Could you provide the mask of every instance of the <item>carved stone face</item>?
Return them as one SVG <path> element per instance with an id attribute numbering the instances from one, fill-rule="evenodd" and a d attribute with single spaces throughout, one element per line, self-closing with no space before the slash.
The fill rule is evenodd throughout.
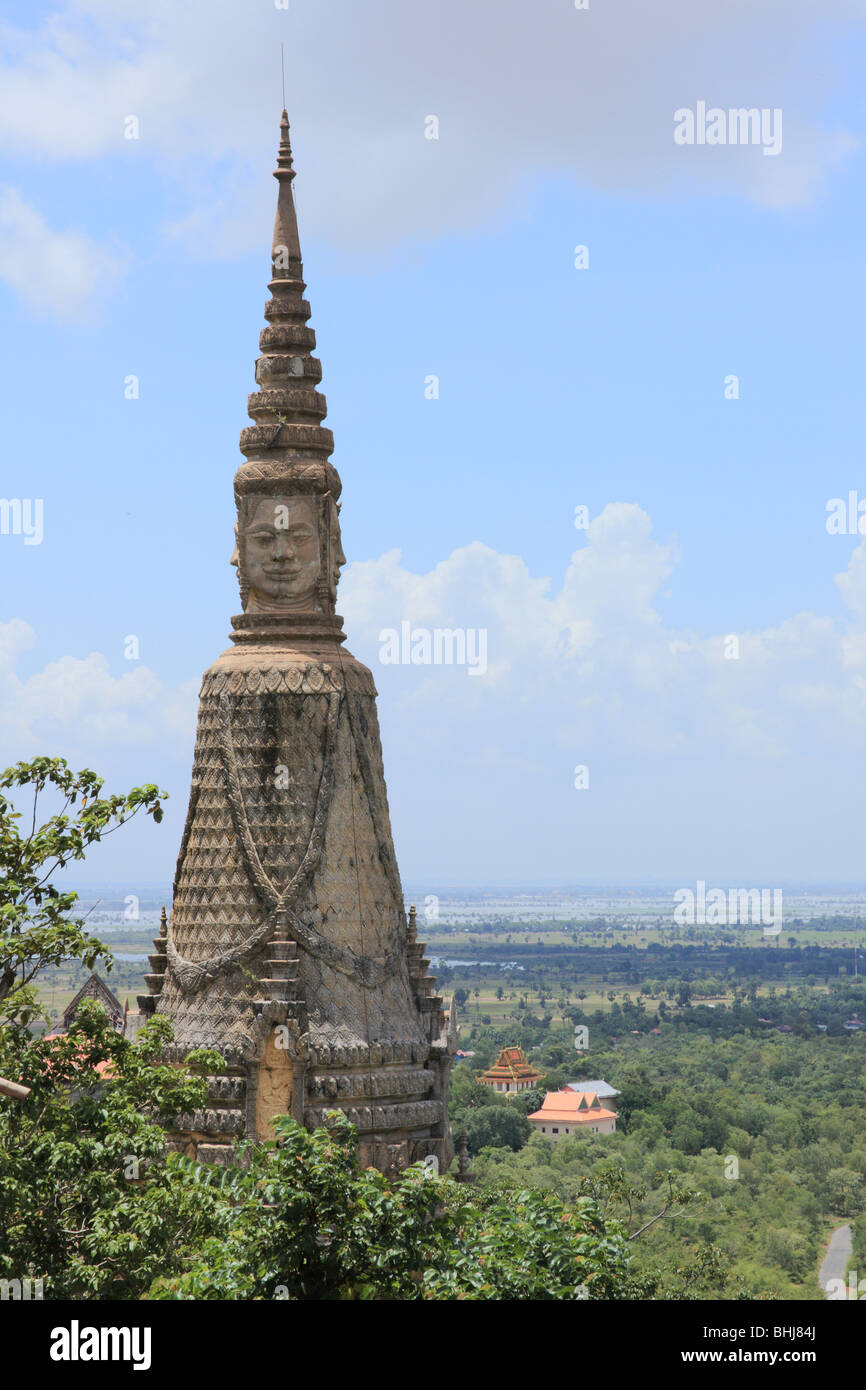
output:
<path id="1" fill-rule="evenodd" d="M 320 574 L 320 561 L 318 509 L 315 499 L 302 497 L 261 498 L 253 511 L 244 531 L 244 569 L 249 596 L 246 610 L 300 612 L 318 610 L 317 586 Z"/>
<path id="2" fill-rule="evenodd" d="M 342 547 L 339 523 L 337 516 L 337 509 L 333 507 L 331 571 L 331 596 L 335 601 L 341 568 L 346 565 L 347 561 Z"/>

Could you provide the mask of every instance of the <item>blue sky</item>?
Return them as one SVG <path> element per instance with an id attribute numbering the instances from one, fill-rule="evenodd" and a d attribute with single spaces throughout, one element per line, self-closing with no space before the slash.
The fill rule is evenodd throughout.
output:
<path id="1" fill-rule="evenodd" d="M 866 748 L 866 559 L 857 537 L 826 534 L 826 501 L 866 487 L 863 459 L 864 4 L 755 1 L 701 17 L 684 3 L 593 2 L 587 15 L 565 3 L 433 5 L 410 15 L 390 0 L 353 8 L 337 0 L 291 6 L 128 4 L 89 0 L 71 6 L 7 5 L 0 35 L 0 284 L 5 497 L 44 498 L 45 538 L 39 547 L 0 535 L 0 709 L 4 763 L 46 750 L 98 768 L 114 783 L 157 779 L 173 793 L 165 825 L 119 836 L 89 876 L 159 878 L 172 866 L 188 790 L 198 678 L 223 648 L 238 601 L 231 567 L 232 485 L 265 302 L 279 111 L 279 41 L 285 41 L 302 247 L 343 493 L 344 571 L 340 602 L 352 649 L 376 674 L 396 847 L 404 874 L 416 881 L 589 880 L 852 881 L 862 873 L 858 775 Z M 489 630 L 490 673 L 380 665 L 378 632 L 403 620 Z M 699 101 L 783 109 L 783 153 L 673 145 L 673 111 Z M 572 526 L 577 503 L 594 518 L 589 537 Z M 742 639 L 736 664 L 720 655 L 727 634 Z M 126 635 L 140 637 L 141 661 L 124 660 Z M 590 789 L 573 788 L 574 765 L 590 766 Z M 439 140 L 424 140 L 424 117 L 439 113 Z M 140 117 L 140 139 L 122 139 L 128 114 Z M 575 245 L 589 246 L 589 269 L 573 268 Z M 740 399 L 724 399 L 727 374 L 739 376 Z M 124 399 L 127 375 L 139 377 L 140 399 Z M 437 401 L 423 395 L 429 373 L 441 381 Z"/>

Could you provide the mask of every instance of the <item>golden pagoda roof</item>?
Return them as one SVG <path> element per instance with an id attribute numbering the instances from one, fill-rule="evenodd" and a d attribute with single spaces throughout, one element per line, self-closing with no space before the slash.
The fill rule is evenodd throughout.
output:
<path id="1" fill-rule="evenodd" d="M 514 1046 L 502 1048 L 496 1063 L 483 1073 L 482 1080 L 487 1081 L 510 1080 L 541 1080 L 541 1074 L 528 1060 L 521 1048 Z"/>

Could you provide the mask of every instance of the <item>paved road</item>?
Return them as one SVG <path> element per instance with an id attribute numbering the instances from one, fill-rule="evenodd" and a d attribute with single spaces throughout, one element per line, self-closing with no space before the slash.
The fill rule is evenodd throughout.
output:
<path id="1" fill-rule="evenodd" d="M 836 1229 L 832 1234 L 825 1257 L 820 1266 L 818 1280 L 820 1286 L 825 1292 L 829 1279 L 844 1279 L 846 1268 L 852 1252 L 852 1234 L 850 1225 L 845 1225 Z"/>

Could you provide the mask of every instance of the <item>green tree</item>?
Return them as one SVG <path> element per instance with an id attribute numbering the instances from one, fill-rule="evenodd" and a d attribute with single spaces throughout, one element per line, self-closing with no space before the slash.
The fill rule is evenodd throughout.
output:
<path id="1" fill-rule="evenodd" d="M 521 1149 L 532 1133 L 532 1125 L 514 1106 L 507 1104 L 483 1107 L 466 1113 L 461 1126 L 466 1132 L 467 1146 L 471 1154 L 476 1154 L 484 1147 L 508 1148 L 514 1151 Z"/>
<path id="2" fill-rule="evenodd" d="M 521 1114 L 528 1115 L 538 1110 L 542 1107 L 546 1093 L 542 1087 L 534 1087 L 519 1092 L 510 1102 Z"/>
<path id="3" fill-rule="evenodd" d="M 0 1105 L 0 1270 L 6 1278 L 44 1278 L 48 1297 L 136 1297 L 194 1233 L 203 1206 L 169 1190 L 164 1127 L 180 1112 L 199 1108 L 207 1097 L 204 1077 L 159 1064 L 156 1058 L 172 1032 L 166 1020 L 153 1020 L 134 1045 L 111 1026 L 104 1009 L 91 1001 L 83 1002 L 67 1035 L 34 1040 L 27 1026 L 35 1016 L 46 1017 L 37 1000 L 38 972 L 70 958 L 92 968 L 97 960 L 112 964 L 107 947 L 84 930 L 84 920 L 70 917 L 78 895 L 58 890 L 50 878 L 142 810 L 160 822 L 162 793 L 149 784 L 122 795 L 102 796 L 103 780 L 89 770 L 73 773 L 63 759 L 36 758 L 0 773 L 1 791 L 24 793 L 27 815 L 17 810 L 10 795 L 0 794 L 0 1007 L 5 1024 L 0 1030 L 0 1073 L 31 1088 L 26 1100 Z M 198 1071 L 220 1061 L 213 1053 L 191 1057 Z M 40 823 L 46 797 L 52 812 Z"/>
<path id="4" fill-rule="evenodd" d="M 827 1177 L 829 1200 L 832 1211 L 840 1216 L 855 1216 L 862 1210 L 865 1184 L 863 1175 L 848 1167 L 840 1166 L 830 1170 Z"/>
<path id="5" fill-rule="evenodd" d="M 556 1070 L 551 1070 L 541 1077 L 538 1084 L 538 1089 L 545 1093 L 560 1090 L 566 1085 L 566 1077 L 563 1072 Z"/>
<path id="6" fill-rule="evenodd" d="M 464 1111 L 495 1104 L 506 1103 L 506 1098 L 493 1090 L 492 1086 L 487 1085 L 477 1080 L 467 1065 L 460 1064 L 453 1070 L 449 1095 L 449 1108 L 452 1119 Z"/>
<path id="7" fill-rule="evenodd" d="M 26 1024 L 36 1017 L 48 1018 L 39 1005 L 33 981 L 41 970 L 70 958 L 82 961 L 91 970 L 100 958 L 110 966 L 112 957 L 100 941 L 84 931 L 84 919 L 69 917 L 79 895 L 71 891 L 61 891 L 51 881 L 52 875 L 72 862 L 82 860 L 90 846 L 106 837 L 142 810 L 159 822 L 162 818 L 161 800 L 167 795 L 151 785 L 135 788 L 126 795 L 101 796 L 104 781 L 88 769 L 74 774 L 63 759 L 39 757 L 28 763 L 20 762 L 0 773 L 0 1024 Z M 60 807 L 38 825 L 40 804 L 46 793 Z M 25 792 L 28 808 L 25 816 L 4 793 L 14 790 Z"/>
<path id="8" fill-rule="evenodd" d="M 221 1064 L 216 1053 L 191 1053 L 189 1060 L 197 1074 L 157 1061 L 172 1033 L 169 1022 L 159 1017 L 149 1022 L 133 1043 L 118 1034 L 101 1004 L 84 1000 L 68 1033 L 59 1037 L 30 1041 L 23 1030 L 6 1029 L 0 1036 L 0 1073 L 18 1078 L 32 1090 L 25 1102 L 0 1105 L 0 1267 L 3 1277 L 43 1277 L 47 1298 L 139 1298 L 159 1271 L 176 1267 L 183 1250 L 207 1233 L 207 1203 L 190 1188 L 176 1185 L 167 1167 L 165 1128 L 178 1114 L 202 1108 L 207 1097 L 205 1071 Z"/>
<path id="9" fill-rule="evenodd" d="M 340 1113 L 332 1115 L 332 1129 L 307 1132 L 286 1116 L 276 1120 L 277 1144 L 243 1147 L 243 1165 L 234 1170 L 217 1232 L 206 1241 L 183 1275 L 158 1278 L 148 1296 L 155 1299 L 424 1300 L 558 1300 L 632 1298 L 641 1296 L 644 1287 L 632 1274 L 627 1244 L 614 1224 L 607 1228 L 593 1199 L 584 1197 L 569 1211 L 551 1194 L 527 1190 L 508 1194 L 472 1194 L 448 1179 L 425 1177 L 417 1166 L 396 1182 L 357 1164 L 352 1127 Z"/>

